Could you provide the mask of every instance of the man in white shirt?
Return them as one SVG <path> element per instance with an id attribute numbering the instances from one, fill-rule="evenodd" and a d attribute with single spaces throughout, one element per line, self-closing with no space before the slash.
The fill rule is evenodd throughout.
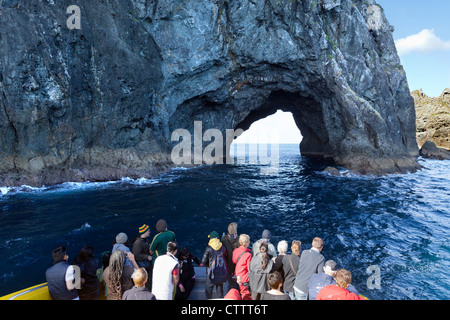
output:
<path id="1" fill-rule="evenodd" d="M 158 257 L 155 261 L 153 269 L 153 279 L 152 292 L 155 296 L 157 300 L 172 300 L 173 298 L 174 287 L 176 286 L 179 281 L 179 268 L 178 259 L 176 258 L 177 248 L 177 244 L 174 242 L 169 242 L 167 245 L 167 253 Z"/>

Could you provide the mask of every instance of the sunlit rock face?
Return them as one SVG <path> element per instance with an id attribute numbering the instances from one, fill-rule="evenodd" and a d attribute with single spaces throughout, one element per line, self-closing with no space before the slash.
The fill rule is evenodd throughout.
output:
<path id="1" fill-rule="evenodd" d="M 201 121 L 203 130 L 214 128 L 224 132 L 228 129 L 247 129 L 251 123 L 282 109 L 291 112 L 304 137 L 300 149 L 303 155 L 332 158 L 339 165 L 364 174 L 378 174 L 413 171 L 418 168 L 414 104 L 393 40 L 391 27 L 375 1 L 320 0 L 312 1 L 273 0 L 130 0 L 92 1 L 79 3 L 81 29 L 69 29 L 67 21 L 72 15 L 66 12 L 72 1 L 0 1 L 0 185 L 51 184 L 65 181 L 112 180 L 127 176 L 132 177 L 151 176 L 172 166 L 171 150 L 179 141 L 172 141 L 172 133 L 179 128 L 194 132 L 194 121 Z"/>

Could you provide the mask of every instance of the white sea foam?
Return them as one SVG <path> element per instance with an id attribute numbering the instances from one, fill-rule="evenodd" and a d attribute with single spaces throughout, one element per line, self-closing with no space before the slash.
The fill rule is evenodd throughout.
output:
<path id="1" fill-rule="evenodd" d="M 11 189 L 12 188 L 6 187 L 0 187 L 0 191 L 1 195 L 6 195 Z"/>
<path id="2" fill-rule="evenodd" d="M 129 184 L 139 186 L 144 186 L 149 185 L 156 184 L 160 182 L 161 178 L 148 178 L 140 177 L 142 178 L 133 179 L 128 177 L 124 177 L 119 180 L 114 181 L 94 182 L 66 182 L 61 184 L 50 186 L 34 187 L 25 185 L 18 187 L 9 187 L 5 186 L 0 188 L 0 197 L 21 193 L 52 192 L 61 192 L 80 191 L 97 189 L 106 188 L 113 186 L 119 186 L 122 184 Z"/>
<path id="3" fill-rule="evenodd" d="M 87 222 L 80 227 L 76 229 L 75 229 L 70 233 L 76 233 L 87 230 L 92 228 L 90 224 Z"/>

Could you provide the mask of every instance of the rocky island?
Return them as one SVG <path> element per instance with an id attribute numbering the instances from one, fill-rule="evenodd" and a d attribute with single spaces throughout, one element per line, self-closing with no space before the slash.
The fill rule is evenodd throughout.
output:
<path id="1" fill-rule="evenodd" d="M 281 110 L 292 112 L 304 138 L 300 147 L 303 156 L 332 158 L 336 164 L 364 174 L 379 174 L 414 171 L 419 168 L 414 103 L 393 40 L 393 28 L 386 19 L 382 8 L 373 0 L 257 0 L 230 1 L 226 0 L 133 0 L 80 2 L 79 7 L 79 28 L 69 28 L 72 1 L 4 0 L 0 2 L 0 186 L 57 184 L 66 181 L 90 181 L 115 180 L 124 177 L 149 177 L 171 167 L 170 151 L 177 142 L 172 140 L 172 131 L 181 128 L 193 132 L 194 121 L 201 121 L 204 129 L 247 129 L 255 121 Z"/>
<path id="2" fill-rule="evenodd" d="M 416 114 L 417 118 L 416 122 L 417 130 L 417 143 L 420 148 L 420 155 L 426 158 L 442 160 L 450 159 L 450 89 L 447 87 L 439 97 L 429 97 L 421 90 L 416 90 L 411 93 L 415 101 Z"/>

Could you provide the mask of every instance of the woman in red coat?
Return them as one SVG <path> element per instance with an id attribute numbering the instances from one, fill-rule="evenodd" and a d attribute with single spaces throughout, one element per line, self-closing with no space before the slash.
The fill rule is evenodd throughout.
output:
<path id="1" fill-rule="evenodd" d="M 351 283 L 351 279 L 352 277 L 351 272 L 344 269 L 341 269 L 336 272 L 335 276 L 335 280 L 337 285 L 332 284 L 321 289 L 316 298 L 316 300 L 367 300 L 347 290 L 348 285 Z"/>
<path id="2" fill-rule="evenodd" d="M 233 255 L 232 260 L 235 265 L 235 275 L 237 278 L 237 283 L 239 284 L 239 288 L 242 300 L 251 300 L 251 297 L 249 283 L 249 270 L 250 264 L 252 257 L 251 251 L 248 247 L 250 244 L 250 237 L 245 234 L 241 234 L 239 238 L 239 242 L 240 246 L 233 251 Z"/>

